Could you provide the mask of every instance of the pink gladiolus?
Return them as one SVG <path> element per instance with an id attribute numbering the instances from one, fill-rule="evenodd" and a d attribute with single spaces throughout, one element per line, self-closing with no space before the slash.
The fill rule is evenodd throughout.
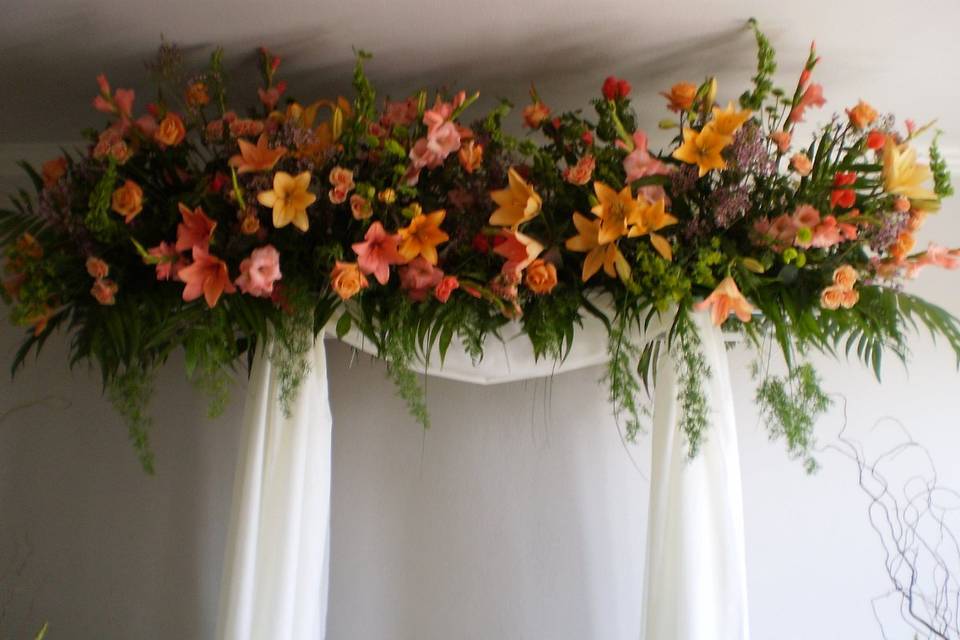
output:
<path id="1" fill-rule="evenodd" d="M 252 251 L 250 257 L 243 260 L 240 265 L 241 275 L 236 279 L 235 283 L 243 293 L 258 297 L 270 297 L 273 293 L 274 283 L 282 278 L 279 262 L 279 252 L 270 244 Z"/>
<path id="2" fill-rule="evenodd" d="M 401 264 L 403 259 L 398 252 L 399 235 L 393 234 L 388 234 L 379 221 L 373 223 L 365 234 L 365 242 L 356 243 L 351 246 L 358 257 L 357 261 L 361 272 L 368 275 L 372 274 L 382 286 L 388 283 L 390 273 L 389 269 L 391 265 Z"/>
<path id="3" fill-rule="evenodd" d="M 418 257 L 400 268 L 399 273 L 401 286 L 413 301 L 424 301 L 428 295 L 441 281 L 444 275 L 443 271 L 431 264 L 421 256 Z"/>
<path id="4" fill-rule="evenodd" d="M 642 131 L 636 131 L 633 135 L 634 149 L 623 159 L 623 166 L 626 173 L 626 181 L 631 182 L 645 176 L 660 175 L 665 175 L 669 174 L 669 168 L 649 153 L 647 135 Z"/>

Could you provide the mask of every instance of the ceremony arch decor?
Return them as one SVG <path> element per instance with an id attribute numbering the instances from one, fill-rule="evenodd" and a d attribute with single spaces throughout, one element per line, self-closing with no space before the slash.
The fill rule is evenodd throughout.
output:
<path id="1" fill-rule="evenodd" d="M 528 340 L 534 360 L 561 365 L 581 341 L 602 337 L 610 405 L 633 439 L 650 415 L 642 398 L 658 383 L 653 414 L 655 454 L 672 461 L 652 490 L 684 481 L 712 487 L 721 473 L 725 501 L 702 504 L 676 527 L 689 534 L 695 518 L 729 509 L 730 548 L 743 543 L 736 450 L 721 327 L 739 334 L 762 354 L 778 348 L 787 364 L 783 377 L 756 365 L 757 402 L 773 437 L 785 440 L 789 455 L 813 470 L 813 427 L 829 403 L 806 356 L 812 350 L 862 360 L 878 374 L 884 352 L 906 361 L 908 334 L 922 326 L 946 343 L 960 361 L 960 323 L 946 311 L 902 290 L 902 283 L 927 266 L 959 267 L 960 250 L 936 244 L 917 249 L 913 235 L 953 189 L 931 125 L 901 124 L 861 100 L 805 135 L 800 128 L 827 100 L 812 75 L 820 59 L 812 45 L 799 79 L 788 91 L 775 85 L 775 51 L 753 22 L 759 61 L 750 87 L 735 100 L 725 100 L 715 78 L 664 88 L 665 118 L 653 126 L 676 134 L 665 150 L 655 154 L 630 100 L 632 86 L 624 79 L 606 78 L 592 111 L 554 112 L 533 86 L 522 115 L 525 137 L 508 134 L 509 103 L 470 118 L 478 94 L 420 92 L 401 100 L 380 99 L 363 68 L 369 54 L 358 52 L 352 97 L 300 102 L 279 75 L 280 59 L 261 48 L 259 104 L 246 110 L 230 109 L 221 50 L 215 50 L 205 71 L 186 70 L 177 47 L 164 43 L 149 70 L 158 85 L 158 99 L 137 112 L 133 90 L 113 88 L 102 74 L 93 104 L 108 122 L 86 133 L 89 143 L 28 171 L 37 193 L 19 192 L 0 214 L 0 242 L 6 255 L 4 290 L 15 323 L 30 328 L 13 364 L 14 371 L 59 328 L 70 336 L 70 364 L 96 362 L 110 400 L 125 419 L 144 469 L 155 469 L 148 438 L 151 376 L 178 347 L 184 349 L 188 376 L 212 396 L 211 412 L 221 409 L 238 363 L 253 369 L 247 404 L 247 459 L 282 441 L 287 477 L 269 470 L 239 476 L 232 546 L 254 573 L 238 577 L 241 601 L 256 601 L 256 570 L 265 563 L 297 570 L 297 559 L 261 558 L 244 544 L 237 514 L 289 503 L 288 489 L 319 469 L 296 453 L 318 445 L 328 460 L 315 494 L 329 493 L 329 437 L 288 426 L 330 422 L 320 333 L 326 329 L 380 355 L 411 413 L 427 428 L 430 419 L 417 371 L 440 367 L 451 349 L 479 363 L 506 330 Z M 325 575 L 328 498 L 309 507 L 311 532 L 325 541 L 311 556 L 309 585 Z M 675 474 L 687 462 L 713 470 L 688 481 Z M 913 144 L 930 133 L 929 164 L 920 164 Z M 659 504 L 698 497 L 693 490 L 664 491 Z M 741 617 L 724 623 L 745 631 L 745 594 Z"/>

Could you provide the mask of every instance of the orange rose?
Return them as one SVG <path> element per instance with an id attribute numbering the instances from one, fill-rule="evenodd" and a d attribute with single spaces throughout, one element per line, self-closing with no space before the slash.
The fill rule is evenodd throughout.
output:
<path id="1" fill-rule="evenodd" d="M 104 279 L 98 279 L 94 284 L 90 291 L 99 304 L 108 306 L 115 304 L 115 296 L 118 290 L 118 285 L 110 280 Z"/>
<path id="2" fill-rule="evenodd" d="M 802 177 L 808 176 L 812 169 L 812 162 L 808 156 L 804 153 L 800 152 L 792 156 L 790 160 L 790 165 L 796 173 Z"/>
<path id="3" fill-rule="evenodd" d="M 206 83 L 198 81 L 190 84 L 187 89 L 186 94 L 186 101 L 188 105 L 195 108 L 199 108 L 205 106 L 211 101 L 208 93 Z"/>
<path id="4" fill-rule="evenodd" d="M 858 280 L 858 273 L 851 265 L 843 265 L 835 270 L 833 274 L 833 281 L 835 285 L 843 289 L 848 290 L 852 289 Z"/>
<path id="5" fill-rule="evenodd" d="M 858 129 L 862 130 L 875 121 L 878 115 L 877 111 L 864 101 L 860 100 L 854 108 L 846 110 L 851 125 Z"/>
<path id="6" fill-rule="evenodd" d="M 847 291 L 837 286 L 826 287 L 822 292 L 820 300 L 821 307 L 831 310 L 837 310 L 842 304 Z"/>
<path id="7" fill-rule="evenodd" d="M 525 284 L 531 291 L 538 295 L 550 293 L 554 289 L 557 284 L 557 273 L 555 265 L 542 259 L 535 259 L 527 268 L 525 278 Z"/>
<path id="8" fill-rule="evenodd" d="M 898 196 L 894 201 L 894 210 L 900 213 L 904 213 L 910 210 L 911 206 L 910 200 L 903 196 Z"/>
<path id="9" fill-rule="evenodd" d="M 546 118 L 550 115 L 551 111 L 547 105 L 540 101 L 537 101 L 532 104 L 525 107 L 522 113 L 524 122 L 526 126 L 532 129 L 537 129 Z"/>
<path id="10" fill-rule="evenodd" d="M 66 173 L 67 167 L 67 160 L 63 157 L 59 157 L 54 159 L 47 161 L 42 164 L 42 180 L 45 187 L 50 187 L 60 179 Z"/>
<path id="11" fill-rule="evenodd" d="M 101 279 L 106 278 L 109 273 L 109 267 L 106 262 L 99 258 L 91 256 L 86 260 L 86 268 L 89 275 L 96 279 Z"/>
<path id="12" fill-rule="evenodd" d="M 330 275 L 331 285 L 334 290 L 342 300 L 346 300 L 354 296 L 368 286 L 368 281 L 360 270 L 357 263 L 348 263 L 337 261 Z"/>
<path id="13" fill-rule="evenodd" d="M 915 239 L 912 233 L 904 230 L 898 237 L 889 250 L 890 254 L 898 260 L 902 259 L 915 247 Z"/>
<path id="14" fill-rule="evenodd" d="M 114 191 L 111 202 L 113 211 L 124 217 L 126 223 L 128 224 L 142 211 L 143 199 L 143 193 L 141 188 L 133 181 L 129 179 L 125 181 L 124 185 Z"/>
<path id="15" fill-rule="evenodd" d="M 927 212 L 916 210 L 911 212 L 907 224 L 907 228 L 911 231 L 917 231 L 922 227 L 927 215 Z"/>
<path id="16" fill-rule="evenodd" d="M 185 126 L 179 116 L 174 113 L 169 112 L 162 120 L 154 133 L 154 140 L 162 146 L 177 146 L 184 140 L 186 133 Z"/>
<path id="17" fill-rule="evenodd" d="M 668 99 L 668 109 L 675 112 L 680 112 L 688 110 L 692 107 L 697 91 L 697 85 L 690 83 L 682 82 L 672 86 L 669 92 L 661 92 L 661 94 Z"/>

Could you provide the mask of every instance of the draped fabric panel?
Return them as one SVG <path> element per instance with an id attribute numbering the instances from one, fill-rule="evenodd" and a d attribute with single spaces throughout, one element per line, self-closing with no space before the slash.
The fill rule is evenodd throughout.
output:
<path id="1" fill-rule="evenodd" d="M 710 414 L 704 443 L 696 458 L 690 459 L 684 434 L 679 431 L 678 365 L 671 355 L 666 355 L 658 372 L 653 419 L 651 490 L 649 509 L 643 627 L 645 640 L 745 640 L 749 639 L 742 489 L 732 391 L 723 333 L 709 322 L 708 314 L 693 314 L 702 339 L 702 352 L 712 374 L 705 386 Z"/>
<path id="2" fill-rule="evenodd" d="M 278 402 L 279 384 L 277 373 L 267 357 L 259 356 L 252 372 L 246 397 L 241 450 L 236 473 L 230 528 L 222 584 L 216 639 L 221 640 L 318 640 L 324 637 L 328 586 L 332 419 L 329 406 L 325 349 L 319 340 L 309 354 L 311 369 L 293 403 L 288 418 Z"/>
<path id="3" fill-rule="evenodd" d="M 325 634 L 328 584 L 332 417 L 330 412 L 324 346 L 320 339 L 310 353 L 311 370 L 287 417 L 280 408 L 278 375 L 266 357 L 258 357 L 249 382 L 244 415 L 244 436 L 237 468 L 216 640 L 321 640 Z M 645 593 L 636 610 L 644 629 L 642 640 L 748 640 L 748 629 L 741 484 L 732 398 L 723 334 L 709 323 L 706 314 L 694 314 L 701 333 L 704 354 L 712 373 L 706 388 L 711 409 L 707 439 L 698 457 L 690 461 L 683 435 L 678 431 L 677 367 L 668 353 L 659 370 L 654 408 L 653 453 Z M 523 339 L 489 348 L 504 360 L 504 370 L 480 369 L 476 383 L 489 384 L 507 378 L 544 376 L 555 373 L 551 364 L 536 365 Z M 451 348 L 446 361 L 455 363 L 448 377 L 470 381 L 469 357 Z M 589 350 L 578 356 L 585 367 L 593 364 Z M 431 375 L 445 375 L 443 369 L 431 369 Z"/>

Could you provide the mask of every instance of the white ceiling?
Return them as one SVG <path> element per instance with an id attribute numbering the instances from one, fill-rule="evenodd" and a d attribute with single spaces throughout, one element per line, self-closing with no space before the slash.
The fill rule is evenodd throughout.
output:
<path id="1" fill-rule="evenodd" d="M 532 79 L 543 97 L 553 108 L 577 107 L 596 94 L 604 77 L 612 73 L 628 78 L 634 84 L 641 120 L 651 127 L 666 114 L 657 92 L 680 80 L 697 81 L 713 73 L 720 79 L 720 99 L 736 98 L 746 87 L 755 63 L 753 38 L 743 25 L 754 15 L 777 47 L 783 86 L 792 87 L 813 37 L 823 58 L 815 78 L 824 84 L 828 109 L 839 110 L 863 98 L 881 110 L 922 122 L 938 116 L 948 154 L 960 160 L 960 39 L 956 35 L 960 6 L 957 0 L 920 2 L 813 0 L 789 2 L 653 2 L 649 0 L 551 1 L 547 0 L 424 0 L 262 1 L 239 0 L 0 0 L 0 74 L 4 87 L 0 113 L 0 182 L 11 175 L 12 157 L 51 154 L 58 144 L 76 141 L 79 129 L 102 121 L 89 104 L 96 90 L 95 74 L 105 71 L 114 85 L 136 87 L 140 107 L 152 96 L 142 68 L 163 36 L 181 45 L 190 60 L 201 65 L 215 44 L 225 45 L 236 85 L 235 106 L 253 103 L 254 49 L 263 43 L 284 57 L 283 72 L 298 99 L 311 99 L 348 91 L 353 45 L 376 53 L 368 71 L 383 90 L 398 97 L 426 85 L 480 90 L 488 101 L 500 95 L 522 103 Z"/>

